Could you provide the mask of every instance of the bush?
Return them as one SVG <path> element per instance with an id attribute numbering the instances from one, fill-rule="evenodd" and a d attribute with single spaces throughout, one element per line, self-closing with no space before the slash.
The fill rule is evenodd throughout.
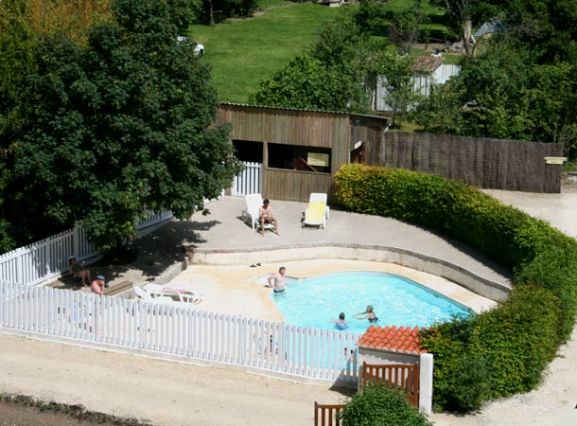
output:
<path id="1" fill-rule="evenodd" d="M 437 325 L 422 333 L 421 342 L 435 357 L 434 386 L 434 408 L 455 411 L 469 411 L 478 409 L 485 400 L 531 390 L 539 383 L 547 363 L 551 361 L 559 345 L 570 337 L 577 312 L 577 242 L 548 225 L 514 208 L 507 206 L 469 186 L 436 176 L 409 171 L 357 165 L 346 165 L 335 176 L 336 200 L 349 210 L 392 217 L 436 230 L 476 248 L 485 255 L 506 266 L 512 267 L 514 287 L 508 300 L 496 309 L 468 319 L 456 319 L 450 323 Z"/>
<path id="2" fill-rule="evenodd" d="M 400 390 L 389 388 L 383 385 L 370 384 L 364 388 L 362 392 L 356 394 L 346 406 L 342 414 L 342 426 L 428 426 L 432 425 L 423 414 L 419 413 L 417 409 L 408 403 L 405 393 Z"/>

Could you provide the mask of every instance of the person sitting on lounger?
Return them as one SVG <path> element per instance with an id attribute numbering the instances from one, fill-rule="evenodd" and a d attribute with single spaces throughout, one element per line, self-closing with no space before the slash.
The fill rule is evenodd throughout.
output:
<path id="1" fill-rule="evenodd" d="M 260 228 L 259 232 L 264 235 L 264 228 L 265 224 L 270 224 L 274 225 L 275 231 L 278 236 L 279 234 L 279 230 L 278 223 L 273 214 L 269 199 L 264 199 L 263 204 L 259 209 L 259 218 Z"/>

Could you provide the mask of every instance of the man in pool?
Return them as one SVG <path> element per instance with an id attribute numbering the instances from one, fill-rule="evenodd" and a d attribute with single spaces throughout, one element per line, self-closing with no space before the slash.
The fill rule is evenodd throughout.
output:
<path id="1" fill-rule="evenodd" d="M 367 305 L 365 312 L 358 313 L 355 318 L 358 319 L 367 319 L 370 323 L 374 323 L 378 321 L 378 318 L 375 313 L 372 305 Z"/>
<path id="2" fill-rule="evenodd" d="M 273 291 L 276 293 L 283 292 L 285 289 L 285 276 L 286 268 L 282 265 L 277 272 L 270 275 L 268 279 L 268 286 L 273 288 Z"/>

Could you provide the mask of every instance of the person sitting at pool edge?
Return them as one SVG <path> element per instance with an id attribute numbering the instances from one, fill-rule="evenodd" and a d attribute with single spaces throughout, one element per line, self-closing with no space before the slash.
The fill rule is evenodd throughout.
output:
<path id="1" fill-rule="evenodd" d="M 75 256 L 71 256 L 68 260 L 68 265 L 69 273 L 72 274 L 75 283 L 88 286 L 91 282 L 90 270 L 82 265 Z"/>
<path id="2" fill-rule="evenodd" d="M 348 327 L 347 322 L 345 318 L 345 313 L 343 312 L 342 311 L 339 315 L 338 321 L 337 319 L 335 322 L 335 328 L 339 330 L 344 330 Z"/>
<path id="3" fill-rule="evenodd" d="M 283 266 L 281 266 L 277 273 L 272 273 L 268 278 L 268 286 L 273 288 L 273 291 L 276 293 L 283 292 L 285 289 L 285 276 L 286 268 Z"/>
<path id="4" fill-rule="evenodd" d="M 366 319 L 371 323 L 377 322 L 378 318 L 375 313 L 372 305 L 367 305 L 366 310 L 363 312 L 356 314 L 355 318 L 358 319 Z"/>
<path id="5" fill-rule="evenodd" d="M 280 236 L 278 223 L 273 214 L 269 199 L 263 199 L 263 205 L 259 209 L 259 218 L 260 228 L 259 233 L 264 234 L 264 226 L 269 223 L 274 225 L 275 233 Z"/>
<path id="6" fill-rule="evenodd" d="M 105 283 L 105 277 L 102 275 L 97 275 L 95 279 L 96 280 L 93 280 L 90 287 L 92 292 L 98 295 L 104 295 L 104 288 L 108 286 Z"/>

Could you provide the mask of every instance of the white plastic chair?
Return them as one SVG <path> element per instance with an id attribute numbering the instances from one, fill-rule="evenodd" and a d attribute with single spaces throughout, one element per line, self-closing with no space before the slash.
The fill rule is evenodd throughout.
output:
<path id="1" fill-rule="evenodd" d="M 258 229 L 260 225 L 259 220 L 259 209 L 263 204 L 263 200 L 261 194 L 249 194 L 245 196 L 246 208 L 242 212 L 242 217 L 246 222 L 247 219 L 252 229 Z M 265 229 L 273 230 L 275 229 L 274 225 L 269 223 L 264 225 Z"/>

